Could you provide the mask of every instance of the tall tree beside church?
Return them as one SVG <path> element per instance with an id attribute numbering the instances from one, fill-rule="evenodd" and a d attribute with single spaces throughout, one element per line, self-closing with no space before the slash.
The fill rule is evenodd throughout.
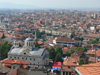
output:
<path id="1" fill-rule="evenodd" d="M 9 51 L 12 45 L 6 41 L 5 41 L 1 44 L 0 45 L 0 59 L 2 59 L 6 58 Z"/>
<path id="2" fill-rule="evenodd" d="M 63 56 L 62 48 L 58 47 L 57 49 L 56 47 L 56 54 L 55 61 L 62 61 L 62 54 Z"/>
<path id="3" fill-rule="evenodd" d="M 56 54 L 54 48 L 51 48 L 49 51 L 49 58 L 53 60 L 54 62 Z"/>

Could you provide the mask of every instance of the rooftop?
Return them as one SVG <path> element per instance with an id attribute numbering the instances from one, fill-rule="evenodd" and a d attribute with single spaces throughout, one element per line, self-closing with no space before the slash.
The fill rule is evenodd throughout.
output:
<path id="1" fill-rule="evenodd" d="M 83 65 L 76 67 L 77 70 L 81 73 L 83 74 L 81 75 L 100 75 L 100 62 L 96 63 L 95 63 Z"/>
<path id="2" fill-rule="evenodd" d="M 25 41 L 33 41 L 33 39 L 29 37 L 28 38 L 27 37 Z"/>
<path id="3" fill-rule="evenodd" d="M 29 54 L 27 55 L 32 56 L 41 56 L 45 49 L 46 48 L 34 48 L 31 50 L 29 50 Z M 21 47 L 17 48 L 14 48 L 10 50 L 8 54 L 21 55 L 22 55 L 22 54 L 25 49 Z"/>
<path id="4" fill-rule="evenodd" d="M 56 41 L 68 42 L 76 42 L 76 41 L 66 37 L 57 37 Z"/>

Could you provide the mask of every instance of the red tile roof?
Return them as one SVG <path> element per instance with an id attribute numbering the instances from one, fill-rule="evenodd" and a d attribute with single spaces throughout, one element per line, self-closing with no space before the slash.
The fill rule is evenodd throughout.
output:
<path id="1" fill-rule="evenodd" d="M 40 45 L 44 43 L 42 41 L 38 41 L 38 45 L 39 43 Z"/>
<path id="2" fill-rule="evenodd" d="M 24 66 L 22 67 L 26 69 L 28 66 L 26 65 L 22 65 Z"/>
<path id="3" fill-rule="evenodd" d="M 13 29 L 16 31 L 17 31 L 21 30 L 18 28 Z"/>
<path id="4" fill-rule="evenodd" d="M 88 54 L 95 54 L 95 50 L 88 50 Z"/>
<path id="5" fill-rule="evenodd" d="M 97 56 L 100 56 L 100 50 L 97 50 Z"/>
<path id="6" fill-rule="evenodd" d="M 67 42 L 76 42 L 76 41 L 66 37 L 57 37 L 56 41 L 57 41 L 60 42 L 58 41 Z"/>
<path id="7" fill-rule="evenodd" d="M 76 66 L 79 61 L 79 58 L 81 57 L 77 56 L 73 56 L 75 57 L 70 57 L 66 58 L 63 62 L 63 65 L 68 66 Z"/>
<path id="8" fill-rule="evenodd" d="M 61 69 L 61 62 L 54 62 L 53 66 L 51 67 L 60 67 Z"/>
<path id="9" fill-rule="evenodd" d="M 96 63 L 95 63 L 83 65 L 76 67 L 76 69 L 78 69 L 82 74 L 83 75 L 100 75 L 100 62 Z"/>
<path id="10" fill-rule="evenodd" d="M 65 50 L 68 50 L 68 48 L 66 47 L 62 48 Z"/>
<path id="11" fill-rule="evenodd" d="M 12 60 L 7 58 L 3 60 L 3 63 L 8 64 L 22 64 L 26 65 L 30 63 L 22 60 Z"/>
<path id="12" fill-rule="evenodd" d="M 95 50 L 88 50 L 88 54 L 92 54 L 95 55 Z M 96 52 L 96 56 L 100 56 L 100 50 L 97 50 Z"/>

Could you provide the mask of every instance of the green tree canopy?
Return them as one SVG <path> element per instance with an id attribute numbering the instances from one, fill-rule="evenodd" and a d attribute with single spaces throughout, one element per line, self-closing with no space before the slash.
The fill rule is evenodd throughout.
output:
<path id="1" fill-rule="evenodd" d="M 85 64 L 83 59 L 80 59 L 79 64 L 80 65 Z"/>
<path id="2" fill-rule="evenodd" d="M 12 45 L 6 41 L 5 41 L 1 44 L 0 45 L 0 58 L 3 59 L 7 57 L 7 54 L 10 49 Z"/>
<path id="3" fill-rule="evenodd" d="M 90 44 L 99 44 L 99 38 L 94 39 L 96 40 L 91 39 L 86 43 Z"/>
<path id="4" fill-rule="evenodd" d="M 62 57 L 61 53 L 57 53 L 55 59 L 55 61 L 59 62 L 57 61 L 62 61 Z"/>
<path id="5" fill-rule="evenodd" d="M 66 53 L 67 56 L 70 56 L 71 54 L 69 50 L 67 50 Z"/>
<path id="6" fill-rule="evenodd" d="M 78 47 L 77 49 L 78 51 L 82 50 L 84 52 L 88 51 L 87 50 L 87 48 L 85 47 Z"/>
<path id="7" fill-rule="evenodd" d="M 61 53 L 59 54 L 63 55 L 62 48 L 58 47 L 57 49 L 56 47 L 56 54 Z"/>
<path id="8" fill-rule="evenodd" d="M 83 41 L 85 39 L 82 37 L 75 37 L 74 39 L 79 41 Z"/>
<path id="9" fill-rule="evenodd" d="M 73 38 L 75 37 L 75 33 L 73 32 L 70 37 Z"/>
<path id="10" fill-rule="evenodd" d="M 62 61 L 62 54 L 63 56 L 62 48 L 58 47 L 57 49 L 56 47 L 56 54 L 55 61 Z"/>
<path id="11" fill-rule="evenodd" d="M 75 52 L 76 51 L 72 49 L 70 52 L 71 52 L 71 54 Z"/>
<path id="12" fill-rule="evenodd" d="M 54 49 L 55 48 L 51 48 L 49 51 L 49 57 L 51 60 L 52 58 L 54 62 L 56 54 L 56 53 Z"/>

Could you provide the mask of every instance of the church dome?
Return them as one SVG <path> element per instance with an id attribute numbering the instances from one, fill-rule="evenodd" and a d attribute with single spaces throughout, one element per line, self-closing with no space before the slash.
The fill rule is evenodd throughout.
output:
<path id="1" fill-rule="evenodd" d="M 25 47 L 34 47 L 34 40 L 32 38 L 28 37 L 27 39 L 26 37 L 25 43 Z"/>
<path id="2" fill-rule="evenodd" d="M 29 37 L 28 38 L 27 37 L 25 41 L 33 41 L 33 39 Z"/>

